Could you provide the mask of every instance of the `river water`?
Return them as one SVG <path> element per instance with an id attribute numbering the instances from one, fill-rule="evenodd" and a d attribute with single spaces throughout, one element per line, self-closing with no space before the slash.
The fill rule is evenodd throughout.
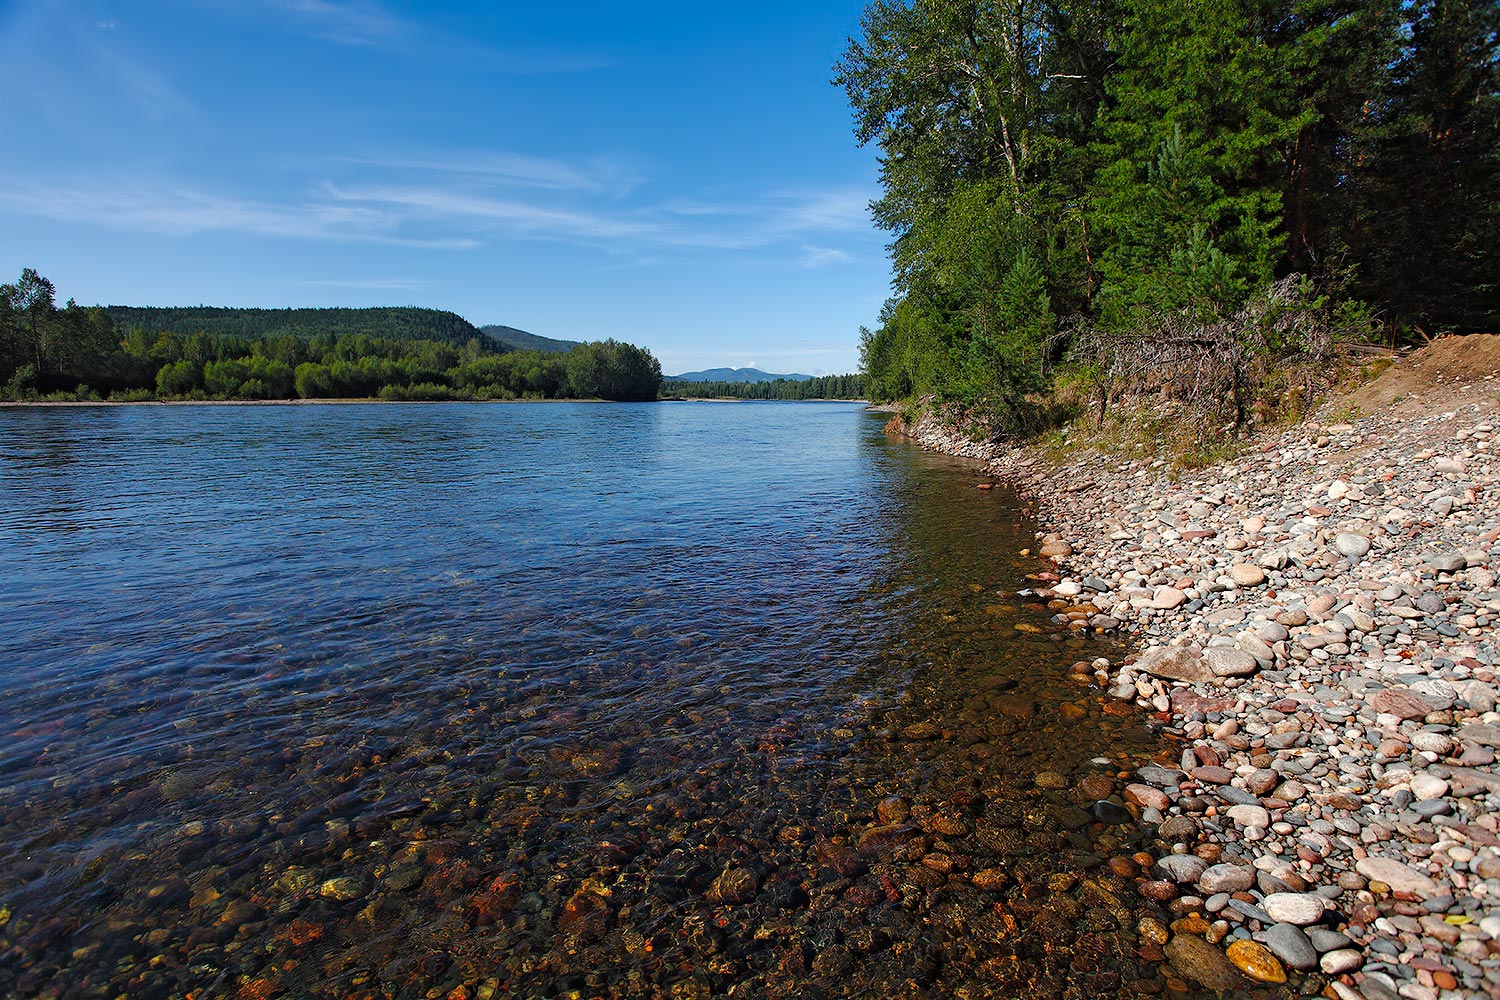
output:
<path id="1" fill-rule="evenodd" d="M 848 403 L 10 407 L 0 418 L 0 995 L 76 997 L 574 997 L 1097 996 L 1160 991 L 1154 967 L 1135 958 L 1135 886 L 1108 866 L 1133 852 L 1133 826 L 1101 823 L 1094 803 L 1155 748 L 1139 720 L 1107 712 L 1104 698 L 1068 675 L 1071 664 L 1113 651 L 1068 633 L 1025 594 L 1030 527 L 1005 491 L 978 492 L 973 471 L 885 437 L 881 417 Z"/>

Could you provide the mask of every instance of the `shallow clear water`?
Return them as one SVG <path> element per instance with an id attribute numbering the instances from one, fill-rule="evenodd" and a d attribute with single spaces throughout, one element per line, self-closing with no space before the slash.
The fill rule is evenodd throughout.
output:
<path id="1" fill-rule="evenodd" d="M 1086 795 L 1037 790 L 1030 778 L 1043 768 L 1074 778 L 1152 751 L 1137 721 L 1105 714 L 1098 694 L 1068 680 L 1068 666 L 1101 650 L 1055 632 L 1046 611 L 1011 595 L 1037 567 L 1015 556 L 1032 535 L 1009 497 L 975 490 L 972 472 L 884 437 L 881 417 L 849 404 L 417 405 L 10 408 L 0 413 L 0 995 L 30 996 L 712 996 L 1009 995 L 1010 990 L 1131 989 L 1154 974 L 1133 964 L 1132 889 L 1099 865 L 1128 846 L 1125 830 L 1088 823 Z M 899 799 L 890 843 L 859 842 L 885 798 Z M 1005 889 L 975 889 L 973 871 L 1004 869 Z"/>

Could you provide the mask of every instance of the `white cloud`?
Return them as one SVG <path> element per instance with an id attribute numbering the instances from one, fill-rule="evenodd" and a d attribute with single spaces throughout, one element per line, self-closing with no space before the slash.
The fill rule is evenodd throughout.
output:
<path id="1" fill-rule="evenodd" d="M 330 279 L 320 280 L 304 280 L 299 283 L 307 286 L 362 290 L 379 290 L 420 291 L 430 286 L 432 282 L 421 279 L 393 278 L 372 278 L 343 280 Z"/>
<path id="2" fill-rule="evenodd" d="M 410 26 L 376 4 L 367 2 L 335 2 L 331 0 L 265 0 L 268 5 L 288 13 L 301 20 L 311 33 L 325 40 L 348 46 L 369 46 L 410 33 Z"/>
<path id="3" fill-rule="evenodd" d="M 598 158 L 576 163 L 503 151 L 478 152 L 392 157 L 348 157 L 325 162 L 364 166 L 392 172 L 449 174 L 502 184 L 558 191 L 576 191 L 619 195 L 627 192 L 640 182 L 640 178 L 622 163 L 606 158 Z"/>
<path id="4" fill-rule="evenodd" d="M 584 246 L 643 267 L 706 250 L 729 255 L 747 267 L 816 269 L 853 260 L 843 241 L 872 230 L 861 214 L 868 191 L 849 187 L 797 194 L 747 192 L 734 201 L 682 197 L 660 202 L 619 196 L 619 186 L 637 184 L 636 176 L 611 158 L 550 159 L 506 151 L 479 151 L 450 155 L 416 152 L 406 156 L 287 160 L 283 168 L 302 177 L 290 195 L 217 191 L 168 179 L 79 174 L 68 177 L 0 177 L 0 209 L 24 215 L 148 233 L 189 236 L 213 231 L 305 240 L 360 242 L 449 249 L 506 241 L 537 240 Z M 338 180 L 315 179 L 332 173 Z"/>
<path id="5" fill-rule="evenodd" d="M 0 180 L 0 209 L 27 216 L 168 236 L 188 236 L 218 232 L 334 242 L 366 242 L 425 248 L 458 249 L 480 245 L 469 238 L 415 239 L 398 234 L 399 218 L 367 208 L 313 202 L 280 205 L 221 196 L 185 188 L 161 188 L 136 184 L 106 185 L 33 184 Z"/>
<path id="6" fill-rule="evenodd" d="M 832 264 L 849 262 L 852 258 L 850 254 L 842 250 L 834 248 L 808 246 L 803 248 L 803 252 L 798 261 L 799 266 L 805 269 L 815 269 Z"/>
<path id="7" fill-rule="evenodd" d="M 261 0 L 259 8 L 280 16 L 289 29 L 342 46 L 393 49 L 420 56 L 460 59 L 480 64 L 490 71 L 520 75 L 580 72 L 601 69 L 613 63 L 594 57 L 530 50 L 520 53 L 493 49 L 470 38 L 444 32 L 424 23 L 400 16 L 374 0 Z M 198 0 L 237 13 L 241 11 L 228 0 Z"/>

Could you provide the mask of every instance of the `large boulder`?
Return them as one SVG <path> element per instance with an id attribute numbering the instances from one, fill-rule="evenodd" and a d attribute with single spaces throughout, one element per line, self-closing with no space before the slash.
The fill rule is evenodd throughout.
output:
<path id="1" fill-rule="evenodd" d="M 1218 676 L 1199 654 L 1183 647 L 1156 647 L 1148 650 L 1142 654 L 1135 665 L 1138 670 L 1159 678 L 1191 682 L 1214 681 Z"/>

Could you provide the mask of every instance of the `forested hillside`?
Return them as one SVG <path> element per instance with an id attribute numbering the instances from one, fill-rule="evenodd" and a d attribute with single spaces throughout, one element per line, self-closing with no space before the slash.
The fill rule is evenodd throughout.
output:
<path id="1" fill-rule="evenodd" d="M 870 394 L 880 400 L 928 394 L 986 411 L 997 424 L 1024 424 L 1028 395 L 1047 388 L 1061 362 L 1108 394 L 1111 381 L 1177 365 L 1232 420 L 1242 420 L 1254 401 L 1256 365 L 1273 369 L 1282 358 L 1318 359 L 1337 336 L 1382 328 L 1388 338 L 1495 329 L 1500 311 L 1500 9 L 1492 0 L 1229 0 L 1063 0 L 882 0 L 871 4 L 835 75 L 853 106 L 857 139 L 880 148 L 883 194 L 874 205 L 876 221 L 890 232 L 897 291 L 861 344 Z"/>
<path id="2" fill-rule="evenodd" d="M 766 400 L 800 400 L 823 399 L 855 400 L 864 398 L 864 378 L 858 374 L 833 376 L 805 377 L 794 380 L 785 378 L 759 382 L 685 381 L 679 378 L 664 380 L 661 390 L 662 398 L 724 398 Z"/>
<path id="3" fill-rule="evenodd" d="M 203 334 L 251 339 L 322 335 L 345 336 L 355 335 L 394 340 L 421 340 L 460 346 L 475 338 L 487 340 L 480 330 L 453 312 L 413 307 L 333 308 L 294 308 L 282 309 L 206 307 L 134 307 L 109 305 L 103 309 L 120 330 L 140 329 L 148 333 Z"/>
<path id="4" fill-rule="evenodd" d="M 480 332 L 504 347 L 515 350 L 529 350 L 564 353 L 578 346 L 579 342 L 549 338 L 504 325 L 486 325 L 479 328 Z"/>
<path id="5" fill-rule="evenodd" d="M 602 398 L 612 400 L 655 400 L 662 379 L 659 361 L 644 349 L 610 340 L 580 344 L 568 352 L 503 351 L 456 315 L 428 310 L 208 310 L 209 329 L 196 329 L 191 318 L 199 310 L 125 310 L 125 318 L 143 315 L 156 324 L 120 328 L 105 308 L 57 307 L 52 283 L 29 268 L 15 284 L 0 285 L 0 399 L 237 399 L 380 398 L 389 400 Z M 253 335 L 223 332 L 224 328 L 271 331 Z M 166 319 L 181 328 L 160 329 Z M 454 341 L 466 327 L 471 336 Z M 418 336 L 428 330 L 441 340 Z M 381 337 L 363 331 L 387 330 Z M 327 329 L 315 324 L 328 318 Z"/>

